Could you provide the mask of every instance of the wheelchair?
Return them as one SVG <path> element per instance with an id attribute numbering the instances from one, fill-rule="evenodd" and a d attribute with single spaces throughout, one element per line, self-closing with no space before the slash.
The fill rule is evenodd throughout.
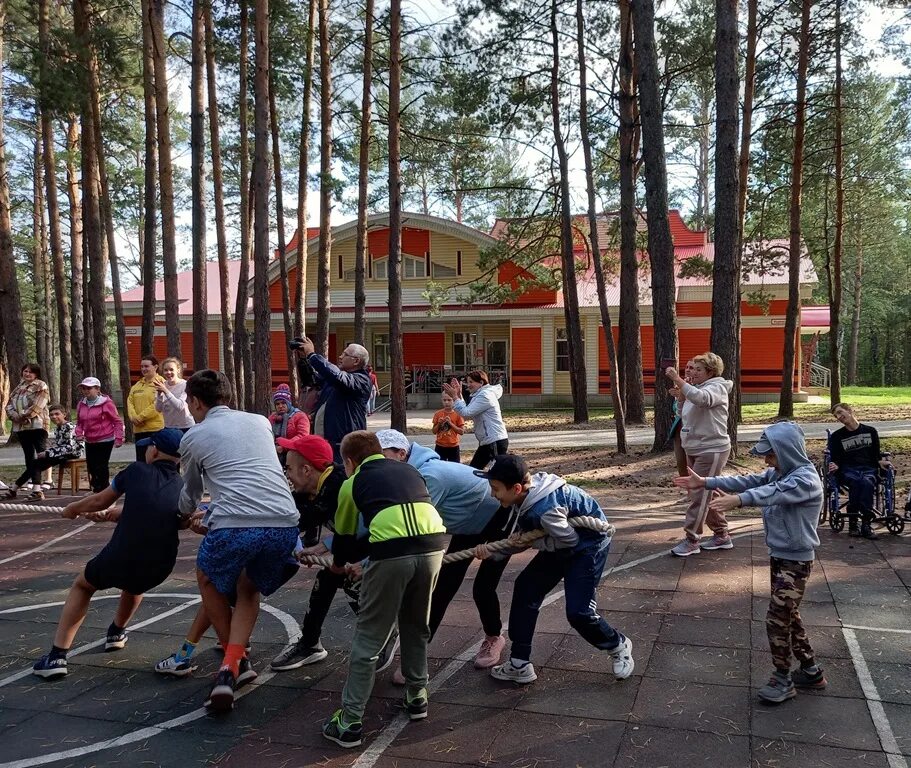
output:
<path id="1" fill-rule="evenodd" d="M 832 530 L 838 532 L 843 530 L 847 519 L 859 524 L 861 517 L 860 513 L 848 513 L 846 509 L 848 501 L 847 487 L 838 483 L 836 476 L 828 471 L 831 456 L 828 446 L 828 429 L 827 431 L 827 445 L 818 471 L 823 484 L 825 499 L 820 514 L 819 524 L 824 524 L 827 520 Z M 877 471 L 874 493 L 874 505 L 871 523 L 883 525 L 890 533 L 897 535 L 903 532 L 905 519 L 895 512 L 895 473 L 893 468 L 884 469 L 880 467 Z M 911 507 L 911 494 L 905 508 Z M 884 453 L 883 458 L 889 458 L 891 454 Z"/>

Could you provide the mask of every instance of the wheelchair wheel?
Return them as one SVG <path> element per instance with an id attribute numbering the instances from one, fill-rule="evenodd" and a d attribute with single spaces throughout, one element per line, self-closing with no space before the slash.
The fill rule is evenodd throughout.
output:
<path id="1" fill-rule="evenodd" d="M 833 531 L 839 532 L 844 529 L 845 521 L 844 516 L 839 514 L 831 514 L 829 521 L 830 526 Z"/>
<path id="2" fill-rule="evenodd" d="M 883 522 L 889 532 L 896 535 L 902 533 L 905 523 L 904 519 L 896 515 L 891 515 L 893 516 L 886 517 Z"/>

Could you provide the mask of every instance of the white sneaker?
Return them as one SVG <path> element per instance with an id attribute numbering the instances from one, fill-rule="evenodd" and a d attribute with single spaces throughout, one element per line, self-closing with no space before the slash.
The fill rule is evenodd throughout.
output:
<path id="1" fill-rule="evenodd" d="M 613 671 L 616 679 L 621 680 L 628 678 L 633 672 L 635 665 L 631 654 L 632 644 L 629 638 L 623 636 L 622 642 L 615 648 L 607 652 L 613 657 Z"/>
<path id="2" fill-rule="evenodd" d="M 54 486 L 50 483 L 42 483 L 40 487 L 41 487 L 42 490 L 52 490 Z"/>
<path id="3" fill-rule="evenodd" d="M 1 480 L 0 481 L 0 491 L 9 489 L 9 486 Z"/>
<path id="4" fill-rule="evenodd" d="M 534 668 L 532 663 L 528 662 L 519 667 L 515 666 L 511 660 L 503 664 L 498 665 L 491 668 L 490 675 L 496 679 L 506 681 L 514 682 L 520 684 L 528 684 L 534 682 L 537 678 Z"/>

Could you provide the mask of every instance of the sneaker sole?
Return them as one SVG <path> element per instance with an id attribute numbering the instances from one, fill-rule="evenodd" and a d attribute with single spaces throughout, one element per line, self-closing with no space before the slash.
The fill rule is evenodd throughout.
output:
<path id="1" fill-rule="evenodd" d="M 827 686 L 827 680 L 824 679 L 818 682 L 801 684 L 794 681 L 795 688 L 806 690 L 824 690 Z"/>
<path id="2" fill-rule="evenodd" d="M 274 671 L 288 671 L 296 669 L 306 665 L 317 663 L 327 658 L 329 652 L 325 651 L 312 654 L 304 659 L 292 662 L 276 665 L 273 661 L 270 665 L 270 669 Z"/>
<path id="3" fill-rule="evenodd" d="M 211 709 L 218 712 L 227 712 L 233 709 L 235 695 L 233 689 L 229 686 L 216 686 L 211 693 L 207 705 Z"/>
<path id="4" fill-rule="evenodd" d="M 730 550 L 734 548 L 733 543 L 729 542 L 730 543 L 715 546 L 702 544 L 700 547 L 701 550 L 709 551 L 724 550 Z"/>
<path id="5" fill-rule="evenodd" d="M 701 547 L 696 549 L 689 551 L 685 553 L 678 553 L 672 549 L 669 553 L 673 556 L 680 557 L 686 557 L 697 554 L 701 553 Z"/>
<path id="6" fill-rule="evenodd" d="M 394 660 L 395 654 L 400 645 L 400 641 L 397 636 L 393 644 L 390 652 L 386 658 L 382 663 L 377 663 L 375 670 L 377 674 L 389 668 L 392 664 Z"/>
<path id="7" fill-rule="evenodd" d="M 255 680 L 259 675 L 254 669 L 239 675 L 236 681 L 236 687 L 240 687 L 249 683 Z"/>
<path id="8" fill-rule="evenodd" d="M 126 644 L 126 639 L 122 640 L 124 641 L 105 642 L 104 650 L 106 651 L 119 650 L 124 648 Z"/>
<path id="9" fill-rule="evenodd" d="M 31 673 L 44 679 L 52 679 L 60 677 L 64 677 L 68 674 L 66 669 L 42 670 L 37 670 L 33 669 Z"/>
<path id="10" fill-rule="evenodd" d="M 416 721 L 428 718 L 428 711 L 424 711 L 420 713 L 413 713 L 409 712 L 408 714 L 411 721 Z"/>
<path id="11" fill-rule="evenodd" d="M 792 698 L 796 697 L 797 693 L 796 690 L 792 690 L 780 697 L 772 698 L 763 696 L 761 693 L 757 695 L 762 701 L 771 704 L 780 704 Z"/>
<path id="12" fill-rule="evenodd" d="M 514 677 L 503 675 L 499 675 L 492 669 L 489 675 L 495 679 L 507 682 L 511 682 L 522 685 L 529 684 L 537 680 L 537 675 L 535 672 L 532 676 L 522 679 L 518 679 Z"/>
<path id="13" fill-rule="evenodd" d="M 180 678 L 186 677 L 192 674 L 197 668 L 196 666 L 192 666 L 183 670 L 164 669 L 160 669 L 156 667 L 154 671 L 159 674 L 177 677 Z"/>
<path id="14" fill-rule="evenodd" d="M 362 744 L 362 739 L 355 741 L 343 741 L 336 737 L 323 733 L 323 737 L 328 740 L 336 744 L 341 747 L 346 748 L 351 748 L 359 746 Z"/>

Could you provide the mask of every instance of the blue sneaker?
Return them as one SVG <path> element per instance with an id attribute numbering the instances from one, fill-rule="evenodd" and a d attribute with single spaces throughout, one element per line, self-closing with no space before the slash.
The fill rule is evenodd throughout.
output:
<path id="1" fill-rule="evenodd" d="M 66 657 L 52 657 L 51 654 L 47 654 L 37 661 L 34 665 L 32 670 L 33 674 L 46 679 L 64 678 L 67 674 L 67 661 Z"/>

